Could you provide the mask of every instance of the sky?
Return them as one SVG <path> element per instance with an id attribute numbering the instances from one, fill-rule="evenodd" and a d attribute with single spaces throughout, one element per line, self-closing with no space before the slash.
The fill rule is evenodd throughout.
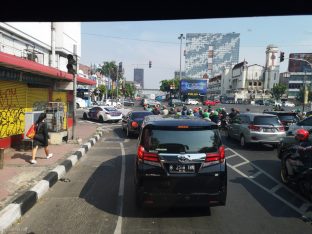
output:
<path id="1" fill-rule="evenodd" d="M 289 53 L 308 53 L 312 52 L 312 16 L 285 16 L 281 17 L 255 17 L 214 19 L 180 20 L 144 21 L 102 22 L 81 22 L 82 42 L 82 51 L 80 63 L 87 65 L 94 64 L 103 64 L 104 61 L 116 61 L 116 63 L 122 62 L 125 70 L 125 75 L 126 80 L 133 81 L 133 73 L 134 68 L 144 68 L 144 84 L 145 88 L 159 88 L 161 80 L 174 78 L 174 71 L 179 71 L 180 65 L 180 41 L 178 38 L 180 34 L 193 33 L 229 33 L 233 32 L 240 33 L 240 39 L 239 62 L 245 60 L 250 64 L 255 64 L 265 65 L 265 52 L 267 45 L 272 44 L 277 45 L 281 51 L 285 52 L 285 58 L 288 58 Z M 287 72 L 288 60 L 286 59 L 280 66 L 280 72 Z M 184 70 L 184 58 L 182 53 L 182 70 Z M 148 61 L 152 61 L 152 68 L 148 67 Z M 185 39 L 182 42 L 182 52 L 185 46 Z"/>

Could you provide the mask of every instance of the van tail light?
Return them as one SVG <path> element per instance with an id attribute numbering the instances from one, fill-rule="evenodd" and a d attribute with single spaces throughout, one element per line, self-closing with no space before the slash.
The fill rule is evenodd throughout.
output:
<path id="1" fill-rule="evenodd" d="M 131 121 L 131 125 L 133 128 L 137 128 L 138 127 L 138 123 L 134 121 L 132 123 Z"/>
<path id="2" fill-rule="evenodd" d="M 217 152 L 213 153 L 206 153 L 205 163 L 206 162 L 211 162 L 218 161 L 222 163 L 223 161 L 224 163 L 225 155 L 225 150 L 224 146 L 220 146 Z"/>
<path id="3" fill-rule="evenodd" d="M 248 128 L 252 131 L 259 131 L 257 132 L 261 131 L 261 127 L 254 125 L 249 125 Z"/>
<path id="4" fill-rule="evenodd" d="M 157 153 L 154 153 L 146 152 L 143 146 L 140 145 L 138 148 L 137 153 L 138 158 L 145 161 L 160 162 L 160 161 L 159 157 Z"/>

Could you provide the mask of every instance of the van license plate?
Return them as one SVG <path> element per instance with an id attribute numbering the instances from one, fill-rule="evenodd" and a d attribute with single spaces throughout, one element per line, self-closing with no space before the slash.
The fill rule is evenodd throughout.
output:
<path id="1" fill-rule="evenodd" d="M 195 171 L 195 165 L 193 164 L 170 164 L 169 167 L 169 172 L 172 173 L 194 173 Z"/>

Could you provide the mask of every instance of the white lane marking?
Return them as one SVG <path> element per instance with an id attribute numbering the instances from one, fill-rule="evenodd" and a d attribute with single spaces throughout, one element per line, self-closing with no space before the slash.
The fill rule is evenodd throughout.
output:
<path id="1" fill-rule="evenodd" d="M 242 162 L 233 166 L 233 167 L 237 168 L 237 167 L 250 163 L 247 161 L 243 161 L 245 162 Z"/>
<path id="2" fill-rule="evenodd" d="M 122 232 L 122 225 L 123 207 L 123 201 L 124 191 L 125 173 L 125 151 L 123 143 L 120 143 L 120 146 L 122 154 L 122 163 L 120 181 L 119 185 L 118 198 L 118 207 L 117 205 L 118 213 L 118 218 L 115 230 L 114 229 L 114 234 L 121 234 Z"/>
<path id="3" fill-rule="evenodd" d="M 226 159 L 233 158 L 234 157 L 238 157 L 238 155 L 234 154 L 233 155 L 227 156 L 226 155 Z"/>
<path id="4" fill-rule="evenodd" d="M 281 187 L 285 189 L 292 194 L 300 199 L 305 203 L 309 204 L 309 202 L 311 207 L 311 203 L 306 199 L 300 195 L 294 192 L 286 186 L 266 172 L 259 167 L 254 164 L 231 148 L 226 148 L 243 159 L 248 162 L 255 168 L 260 172 L 267 176 L 268 177 L 276 183 L 281 185 Z M 287 205 L 292 208 L 299 213 L 303 215 L 304 211 L 302 211 L 298 208 L 291 204 L 281 197 L 263 186 L 259 183 L 252 179 L 253 176 L 248 176 L 233 166 L 227 163 L 228 166 L 235 171 L 241 175 L 257 185 L 269 193 L 273 196 L 282 201 Z"/>
<path id="5" fill-rule="evenodd" d="M 255 178 L 261 174 L 263 173 L 260 171 L 259 171 L 254 174 L 248 177 L 254 179 Z"/>
<path id="6" fill-rule="evenodd" d="M 276 185 L 272 188 L 269 190 L 274 193 L 278 190 L 283 187 L 281 184 L 278 184 Z"/>
<path id="7" fill-rule="evenodd" d="M 298 208 L 293 205 L 283 198 L 273 192 L 270 191 L 270 190 L 263 186 L 261 184 L 250 178 L 246 175 L 234 167 L 229 165 L 228 165 L 229 167 L 247 179 L 251 182 L 258 186 L 276 198 L 281 201 L 285 204 L 290 207 L 294 210 L 298 212 L 298 213 L 302 215 L 305 213 Z"/>
<path id="8" fill-rule="evenodd" d="M 303 203 L 299 209 L 303 212 L 304 212 L 312 205 L 309 203 L 304 203 L 304 205 Z"/>

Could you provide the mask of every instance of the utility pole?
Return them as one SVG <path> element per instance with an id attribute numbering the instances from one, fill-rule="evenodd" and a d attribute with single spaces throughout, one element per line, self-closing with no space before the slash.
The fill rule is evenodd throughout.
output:
<path id="1" fill-rule="evenodd" d="M 72 140 L 76 139 L 75 138 L 75 134 L 76 118 L 76 104 L 77 86 L 77 73 L 78 67 L 76 64 L 76 70 L 73 75 L 73 118 L 72 135 Z M 78 63 L 77 58 L 77 46 L 78 45 L 74 44 L 73 49 L 73 56 L 74 56 L 77 63 Z"/>
<path id="2" fill-rule="evenodd" d="M 177 38 L 180 39 L 180 65 L 179 78 L 181 81 L 181 60 L 182 54 L 181 56 L 182 44 L 182 40 L 186 38 L 182 35 L 184 34 L 179 34 L 181 35 Z"/>

